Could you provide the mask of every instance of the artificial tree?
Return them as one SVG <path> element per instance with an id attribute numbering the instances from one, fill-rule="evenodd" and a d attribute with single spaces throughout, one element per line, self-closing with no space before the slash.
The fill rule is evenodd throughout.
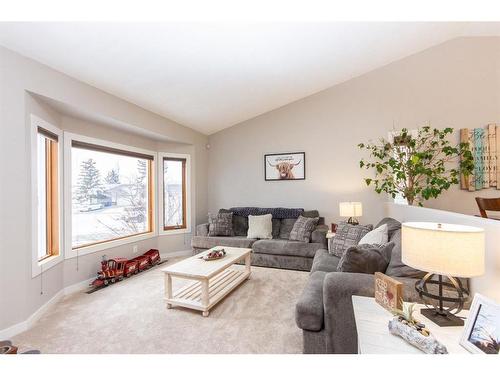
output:
<path id="1" fill-rule="evenodd" d="M 468 176 L 474 170 L 474 161 L 468 143 L 461 143 L 454 147 L 448 138 L 453 132 L 453 128 L 437 129 L 425 126 L 419 129 L 416 134 L 412 134 L 406 129 L 402 129 L 398 136 L 394 137 L 393 141 L 382 139 L 377 143 L 359 143 L 358 148 L 368 150 L 371 159 L 367 161 L 361 159 L 360 168 L 371 169 L 375 170 L 375 178 L 365 178 L 365 184 L 374 186 L 376 193 L 386 192 L 394 198 L 398 194 L 402 194 L 410 206 L 417 203 L 421 206 L 423 201 L 433 198 L 437 198 L 442 192 L 459 183 L 460 175 Z M 459 167 L 449 167 L 453 163 Z"/>

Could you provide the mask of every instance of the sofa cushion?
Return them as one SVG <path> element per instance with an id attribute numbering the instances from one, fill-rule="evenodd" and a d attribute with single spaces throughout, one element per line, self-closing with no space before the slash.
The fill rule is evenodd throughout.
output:
<path id="1" fill-rule="evenodd" d="M 295 317 L 297 326 L 303 330 L 314 331 L 320 331 L 323 327 L 324 316 L 323 297 L 323 284 L 326 274 L 325 272 L 315 272 L 310 276 L 302 293 L 296 304 Z"/>
<path id="2" fill-rule="evenodd" d="M 281 220 L 279 238 L 288 240 L 292 229 L 297 219 L 293 218 L 294 219 L 283 219 Z"/>
<path id="3" fill-rule="evenodd" d="M 209 227 L 208 236 L 233 236 L 232 219 L 233 213 L 219 213 L 216 215 L 212 215 L 210 214 L 208 219 L 209 223 Z"/>
<path id="4" fill-rule="evenodd" d="M 375 274 L 375 272 L 385 272 L 389 263 L 391 257 L 391 253 L 394 246 L 393 241 L 385 244 L 362 244 L 348 248 L 341 258 L 336 271 L 343 272 Z"/>
<path id="5" fill-rule="evenodd" d="M 198 248 L 209 249 L 216 246 L 224 246 L 246 248 L 251 248 L 253 243 L 257 240 L 253 239 L 249 239 L 245 237 L 213 237 L 197 236 L 193 236 L 191 243 L 193 247 Z"/>
<path id="6" fill-rule="evenodd" d="M 325 249 L 321 249 L 316 252 L 311 269 L 311 273 L 318 271 L 327 272 L 336 272 L 340 258 L 336 256 L 332 255 Z"/>
<path id="7" fill-rule="evenodd" d="M 289 239 L 293 241 L 299 241 L 307 243 L 311 241 L 311 234 L 315 228 L 319 219 L 319 217 L 310 218 L 299 216 L 294 225 L 290 234 Z"/>
<path id="8" fill-rule="evenodd" d="M 419 278 L 423 277 L 426 273 L 422 271 L 413 268 L 407 265 L 402 262 L 401 245 L 401 228 L 400 230 L 395 231 L 390 240 L 390 242 L 394 243 L 394 247 L 392 251 L 391 258 L 389 264 L 385 273 L 389 276 L 394 277 L 404 277 Z"/>
<path id="9" fill-rule="evenodd" d="M 277 219 L 273 218 L 272 221 L 272 238 L 275 238 L 273 239 L 279 238 L 281 223 L 281 219 Z"/>
<path id="10" fill-rule="evenodd" d="M 292 256 L 313 258 L 317 250 L 323 248 L 323 244 L 317 243 L 308 243 L 278 239 L 271 240 L 260 240 L 255 242 L 252 247 L 253 252 L 256 253 L 276 255 L 285 255 Z"/>
<path id="11" fill-rule="evenodd" d="M 385 224 L 387 225 L 388 232 L 388 236 L 389 242 L 394 233 L 400 229 L 401 229 L 401 222 L 389 217 L 386 217 L 381 220 L 374 228 L 378 228 Z"/>
<path id="12" fill-rule="evenodd" d="M 373 225 L 353 225 L 346 222 L 339 222 L 337 229 L 336 234 L 331 243 L 330 253 L 336 256 L 341 257 L 345 251 L 350 247 L 358 244 L 361 238 L 373 229 Z"/>

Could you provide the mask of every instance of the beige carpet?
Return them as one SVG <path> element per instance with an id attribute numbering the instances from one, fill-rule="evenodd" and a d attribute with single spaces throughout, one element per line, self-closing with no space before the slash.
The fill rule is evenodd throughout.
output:
<path id="1" fill-rule="evenodd" d="M 163 299 L 163 274 L 159 271 L 163 265 L 91 294 L 80 292 L 66 297 L 54 306 L 29 330 L 11 339 L 19 348 L 38 348 L 44 353 L 301 353 L 302 335 L 295 323 L 294 316 L 295 303 L 304 287 L 309 274 L 305 272 L 253 267 L 251 278 L 243 283 L 210 311 L 209 317 L 203 318 L 200 312 L 181 308 L 166 309 Z M 186 282 L 174 279 L 174 292 Z"/>

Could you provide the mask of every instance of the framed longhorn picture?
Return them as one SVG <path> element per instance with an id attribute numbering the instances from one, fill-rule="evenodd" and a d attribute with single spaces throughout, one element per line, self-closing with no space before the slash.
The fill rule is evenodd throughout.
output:
<path id="1" fill-rule="evenodd" d="M 296 152 L 294 153 L 290 153 L 268 154 L 264 155 L 265 173 L 265 180 L 268 181 L 293 180 L 305 180 L 305 152 Z"/>

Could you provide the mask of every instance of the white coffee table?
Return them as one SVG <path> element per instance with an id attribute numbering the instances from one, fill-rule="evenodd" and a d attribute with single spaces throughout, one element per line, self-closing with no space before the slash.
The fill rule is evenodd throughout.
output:
<path id="1" fill-rule="evenodd" d="M 250 276 L 251 272 L 251 263 L 250 259 L 251 249 L 218 246 L 162 269 L 164 273 L 165 285 L 165 299 L 168 309 L 175 305 L 202 311 L 202 316 L 207 317 L 211 308 Z M 219 250 L 223 248 L 226 252 L 226 257 L 219 259 L 210 261 L 206 261 L 200 258 L 213 250 Z M 172 294 L 172 277 L 182 278 L 192 280 L 189 284 Z M 232 265 L 243 259 L 245 260 L 245 266 L 244 270 L 235 269 Z"/>

